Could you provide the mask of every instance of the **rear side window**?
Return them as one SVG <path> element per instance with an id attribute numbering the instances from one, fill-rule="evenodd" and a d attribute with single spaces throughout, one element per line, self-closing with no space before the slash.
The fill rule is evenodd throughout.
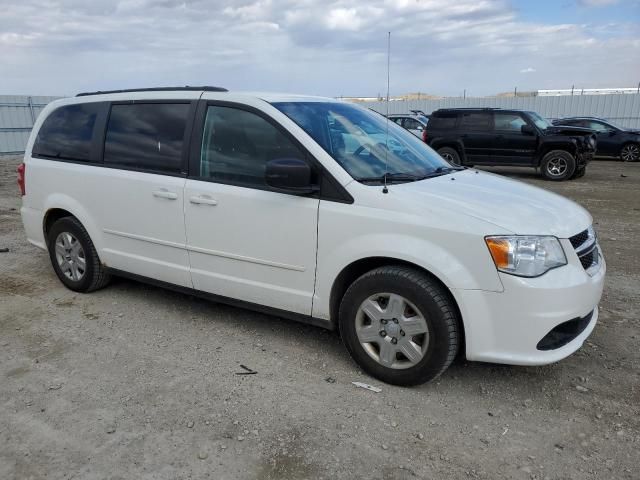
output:
<path id="1" fill-rule="evenodd" d="M 457 116 L 454 114 L 443 114 L 445 115 L 432 116 L 430 119 L 428 124 L 429 128 L 438 129 L 451 129 L 455 128 L 456 124 Z"/>
<path id="2" fill-rule="evenodd" d="M 181 174 L 185 132 L 190 105 L 186 103 L 138 103 L 136 104 L 114 104 L 111 109 L 105 139 L 104 160 L 105 164 L 172 174 Z"/>
<path id="3" fill-rule="evenodd" d="M 50 114 L 44 121 L 40 129 L 32 150 L 32 155 L 50 158 L 56 158 L 79 161 L 90 161 L 93 132 L 97 117 L 104 104 L 94 103 L 85 103 L 59 107 Z"/>
<path id="4" fill-rule="evenodd" d="M 489 130 L 491 126 L 491 118 L 490 114 L 486 113 L 474 112 L 469 113 L 463 113 L 461 121 L 461 128 L 465 129 L 472 130 L 480 131 Z"/>
<path id="5" fill-rule="evenodd" d="M 265 177 L 266 163 L 271 160 L 288 158 L 305 159 L 304 153 L 284 134 L 272 124 L 260 116 L 244 110 L 229 107 L 209 106 L 207 110 L 202 143 L 200 169 L 200 177 L 224 183 L 231 183 L 245 186 L 262 188 L 266 187 Z"/>

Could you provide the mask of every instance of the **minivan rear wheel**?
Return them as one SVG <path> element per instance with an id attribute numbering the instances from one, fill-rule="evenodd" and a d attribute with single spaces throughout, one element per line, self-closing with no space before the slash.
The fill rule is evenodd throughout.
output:
<path id="1" fill-rule="evenodd" d="M 459 348 L 460 336 L 457 310 L 448 293 L 440 284 L 426 274 L 414 268 L 399 266 L 384 266 L 373 270 L 359 277 L 348 289 L 341 302 L 339 313 L 339 328 L 346 347 L 353 358 L 367 373 L 387 383 L 406 386 L 420 384 L 436 378 L 451 364 Z"/>
<path id="2" fill-rule="evenodd" d="M 542 159 L 541 166 L 542 175 L 549 180 L 557 181 L 561 181 L 569 179 L 572 177 L 576 169 L 576 163 L 574 157 L 569 152 L 562 150 L 554 150 L 547 153 Z"/>
<path id="3" fill-rule="evenodd" d="M 449 147 L 443 147 L 439 149 L 438 148 L 437 152 L 440 156 L 448 162 L 452 164 L 457 166 L 461 165 L 461 160 L 459 152 L 455 148 Z"/>
<path id="4" fill-rule="evenodd" d="M 74 217 L 63 217 L 55 222 L 50 228 L 47 234 L 49 255 L 55 272 L 63 284 L 71 290 L 81 292 L 90 292 L 104 287 L 110 281 L 110 276 L 101 263 L 94 245 L 83 225 Z"/>

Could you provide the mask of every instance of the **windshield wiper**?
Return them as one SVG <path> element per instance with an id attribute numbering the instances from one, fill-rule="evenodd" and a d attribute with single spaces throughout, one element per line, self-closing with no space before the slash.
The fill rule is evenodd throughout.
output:
<path id="1" fill-rule="evenodd" d="M 420 177 L 419 180 L 430 178 L 441 176 L 449 173 L 454 172 L 465 170 L 465 167 L 442 167 L 442 166 L 437 168 L 433 171 Z"/>
<path id="2" fill-rule="evenodd" d="M 356 178 L 357 181 L 362 182 L 380 182 L 380 183 L 397 181 L 402 182 L 410 182 L 419 180 L 423 178 L 422 176 L 405 173 L 396 172 L 394 173 L 389 173 L 387 172 L 380 176 L 374 177 L 362 177 Z"/>

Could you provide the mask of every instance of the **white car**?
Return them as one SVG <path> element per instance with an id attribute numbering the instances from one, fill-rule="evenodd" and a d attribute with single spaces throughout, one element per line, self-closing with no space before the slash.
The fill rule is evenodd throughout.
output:
<path id="1" fill-rule="evenodd" d="M 566 198 L 499 176 L 451 166 L 415 136 L 379 115 L 356 105 L 324 98 L 269 94 L 242 94 L 211 87 L 87 93 L 48 104 L 34 126 L 19 173 L 24 226 L 29 242 L 48 251 L 55 273 L 68 288 L 82 293 L 105 287 L 111 275 L 121 275 L 224 302 L 253 308 L 331 329 L 338 328 L 349 352 L 365 371 L 386 382 L 408 386 L 431 380 L 443 372 L 462 348 L 468 360 L 536 366 L 560 360 L 578 349 L 596 325 L 606 267 L 587 211 Z"/>

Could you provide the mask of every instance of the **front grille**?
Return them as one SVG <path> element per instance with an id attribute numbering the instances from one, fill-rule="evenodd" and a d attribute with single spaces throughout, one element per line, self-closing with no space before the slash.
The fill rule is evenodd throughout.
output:
<path id="1" fill-rule="evenodd" d="M 586 242 L 589 239 L 588 230 L 585 230 L 573 236 L 569 239 L 573 247 L 576 249 Z"/>
<path id="2" fill-rule="evenodd" d="M 587 229 L 569 238 L 570 242 L 574 248 L 584 269 L 591 275 L 590 269 L 598 265 L 599 261 L 599 249 L 593 229 Z"/>
<path id="3" fill-rule="evenodd" d="M 594 259 L 597 257 L 598 253 L 598 249 L 594 248 L 592 251 L 580 257 L 579 258 L 581 263 L 585 270 L 589 269 L 594 263 Z"/>

